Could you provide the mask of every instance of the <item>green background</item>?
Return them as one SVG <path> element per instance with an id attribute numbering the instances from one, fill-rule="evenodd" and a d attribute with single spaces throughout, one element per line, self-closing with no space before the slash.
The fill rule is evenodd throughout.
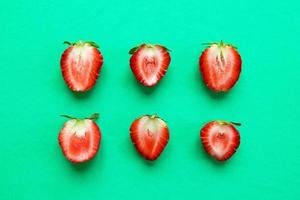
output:
<path id="1" fill-rule="evenodd" d="M 300 199 L 300 134 L 299 130 L 300 70 L 299 49 L 300 37 L 300 4 L 296 1 L 263 1 L 259 0 L 245 1 L 187 1 L 181 0 L 123 1 L 119 0 L 101 1 L 81 1 L 77 0 L 51 1 L 42 0 L 36 1 L 17 0 L 0 2 L 1 36 L 0 55 L 1 79 L 0 118 L 1 124 L 0 199 L 199 199 Z M 61 43 L 66 40 L 73 42 L 81 39 L 97 41 L 104 56 L 104 65 L 96 86 L 88 93 L 79 95 L 71 92 L 62 79 L 59 63 L 60 57 L 66 46 Z M 214 94 L 205 88 L 198 70 L 198 59 L 204 48 L 201 43 L 222 40 L 237 46 L 243 60 L 241 77 L 235 87 L 228 94 Z M 74 166 L 63 157 L 57 141 L 58 133 L 66 119 L 59 117 L 61 113 L 83 118 L 95 112 L 100 112 L 99 125 L 102 131 L 101 148 L 94 160 L 85 164 Z M 172 60 L 167 74 L 154 89 L 141 87 L 134 78 L 129 67 L 129 49 L 143 42 L 160 43 L 171 49 Z M 145 162 L 136 152 L 129 138 L 129 128 L 133 120 L 140 115 L 156 113 L 168 122 L 170 130 L 170 140 L 163 154 L 153 163 Z M 218 163 L 205 154 L 200 143 L 199 130 L 207 121 L 221 119 L 240 122 L 241 145 L 236 154 L 226 163 Z"/>

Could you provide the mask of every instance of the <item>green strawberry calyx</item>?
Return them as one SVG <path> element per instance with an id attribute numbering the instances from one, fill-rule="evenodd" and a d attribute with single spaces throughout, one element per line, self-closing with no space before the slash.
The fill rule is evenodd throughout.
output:
<path id="1" fill-rule="evenodd" d="M 79 121 L 83 120 L 88 119 L 95 121 L 99 118 L 99 113 L 95 113 L 90 116 L 82 119 L 83 118 L 77 118 L 67 115 L 61 115 L 59 116 L 64 117 L 70 119 L 74 119 Z"/>
<path id="2" fill-rule="evenodd" d="M 241 123 L 235 122 L 230 122 L 222 120 L 217 120 L 217 123 L 220 125 L 230 125 L 241 126 Z"/>
<path id="3" fill-rule="evenodd" d="M 89 45 L 95 47 L 95 48 L 99 48 L 99 44 L 98 46 L 95 42 L 91 41 L 84 41 L 80 40 L 77 42 L 73 43 L 66 41 L 63 42 L 63 44 L 66 44 L 70 46 L 76 46 L 81 47 L 85 45 Z"/>
<path id="4" fill-rule="evenodd" d="M 220 42 L 214 42 L 202 43 L 202 45 L 204 45 L 208 47 L 211 47 L 212 45 L 216 45 L 221 48 L 222 47 L 224 47 L 229 46 L 235 48 L 233 49 L 237 49 L 237 47 L 233 45 L 228 43 L 224 43 L 222 39 Z"/>

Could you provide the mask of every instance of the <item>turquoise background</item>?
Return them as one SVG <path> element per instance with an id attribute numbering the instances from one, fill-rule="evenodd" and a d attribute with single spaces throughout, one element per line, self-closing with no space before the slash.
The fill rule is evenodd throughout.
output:
<path id="1" fill-rule="evenodd" d="M 19 0 L 0 2 L 1 36 L 0 54 L 1 80 L 0 116 L 1 126 L 0 199 L 197 199 L 286 199 L 300 199 L 300 134 L 299 130 L 300 70 L 299 50 L 300 32 L 299 1 L 236 1 L 186 1 L 182 0 L 170 1 L 123 1 L 119 0 L 101 1 L 81 1 L 77 0 L 51 1 L 42 0 L 38 1 Z M 80 40 L 97 41 L 104 56 L 104 63 L 100 77 L 93 90 L 85 94 L 74 94 L 67 87 L 62 78 L 59 65 L 60 57 L 66 46 L 61 43 L 66 40 L 73 42 Z M 198 70 L 198 59 L 204 48 L 203 42 L 219 41 L 222 39 L 237 46 L 243 61 L 241 77 L 235 87 L 228 94 L 214 94 L 205 88 Z M 85 164 L 74 166 L 64 158 L 58 145 L 57 136 L 65 120 L 60 114 L 84 117 L 95 112 L 100 112 L 99 125 L 102 131 L 101 148 L 94 160 Z M 172 60 L 168 72 L 161 82 L 153 89 L 144 88 L 136 82 L 129 67 L 129 48 L 144 42 L 159 43 L 171 49 Z M 156 113 L 167 121 L 170 129 L 170 141 L 162 155 L 153 163 L 145 162 L 136 152 L 129 138 L 129 128 L 133 120 L 140 115 Z M 230 120 L 240 122 L 241 145 L 237 152 L 228 162 L 218 163 L 205 154 L 200 143 L 199 130 L 206 122 L 215 119 Z"/>

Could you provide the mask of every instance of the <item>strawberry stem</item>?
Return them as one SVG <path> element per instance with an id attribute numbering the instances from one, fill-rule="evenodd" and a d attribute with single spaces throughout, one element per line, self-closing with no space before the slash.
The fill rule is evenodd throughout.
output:
<path id="1" fill-rule="evenodd" d="M 98 46 L 95 42 L 91 41 L 88 41 L 83 43 L 87 43 L 96 48 L 99 48 L 99 44 Z"/>
<path id="2" fill-rule="evenodd" d="M 64 117 L 70 119 L 75 119 L 75 118 L 68 115 L 61 115 L 59 116 Z"/>
<path id="3" fill-rule="evenodd" d="M 73 44 L 67 41 L 64 41 L 63 44 L 66 44 L 72 46 L 70 45 L 74 45 Z"/>
<path id="4" fill-rule="evenodd" d="M 150 118 L 153 119 L 157 118 L 158 116 L 156 113 L 152 115 L 151 114 Z"/>
<path id="5" fill-rule="evenodd" d="M 229 122 L 232 124 L 237 126 L 241 126 L 243 124 L 236 122 Z"/>
<path id="6" fill-rule="evenodd" d="M 135 47 L 134 47 L 130 49 L 129 54 L 133 54 L 139 49 L 140 45 Z"/>
<path id="7" fill-rule="evenodd" d="M 223 46 L 225 44 L 222 39 L 220 43 L 219 42 L 220 46 Z"/>
<path id="8" fill-rule="evenodd" d="M 90 116 L 90 117 L 84 119 L 90 119 L 94 121 L 98 119 L 99 117 L 99 113 L 95 113 Z"/>
<path id="9" fill-rule="evenodd" d="M 210 46 L 214 44 L 218 44 L 215 42 L 210 42 L 206 43 L 202 43 L 202 45 L 206 46 Z"/>

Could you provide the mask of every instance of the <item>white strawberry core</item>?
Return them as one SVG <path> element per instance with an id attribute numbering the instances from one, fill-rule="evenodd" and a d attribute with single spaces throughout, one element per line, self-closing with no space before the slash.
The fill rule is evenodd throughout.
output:
<path id="1" fill-rule="evenodd" d="M 234 63 L 236 59 L 233 54 L 231 49 L 227 46 L 223 46 L 215 44 L 214 44 L 209 48 L 208 52 L 209 51 L 207 55 L 207 60 L 210 61 L 211 65 L 210 66 L 216 73 L 214 74 L 215 78 L 211 77 L 212 80 L 217 79 L 218 85 L 226 85 L 227 82 L 231 75 L 235 73 L 236 68 L 232 67 L 236 64 Z"/>
<path id="2" fill-rule="evenodd" d="M 145 81 L 147 84 L 148 85 L 152 85 L 156 83 L 161 69 L 159 68 L 161 67 L 163 62 L 163 58 L 161 53 L 158 49 L 149 47 L 150 48 L 144 48 L 140 53 L 141 56 L 138 57 L 138 66 L 142 66 L 142 70 L 140 70 L 144 78 L 145 77 L 146 77 Z"/>
<path id="3" fill-rule="evenodd" d="M 231 60 L 235 58 L 231 57 L 232 55 L 229 51 L 229 49 L 225 47 L 215 44 L 211 46 L 211 51 L 214 53 L 208 54 L 210 59 L 215 60 L 216 63 L 218 67 L 217 70 L 221 70 L 219 71 L 224 72 L 226 68 L 226 64 L 229 65 L 230 65 Z"/>
<path id="4" fill-rule="evenodd" d="M 149 154 L 152 155 L 154 154 L 157 147 L 157 146 L 161 144 L 159 142 L 162 138 L 163 131 L 167 125 L 166 124 L 165 122 L 158 118 L 156 118 L 148 116 L 143 116 L 145 117 L 141 118 L 138 128 L 138 132 L 143 133 L 144 133 L 148 134 L 146 135 L 141 134 L 139 137 L 139 141 L 144 145 L 142 146 L 147 146 L 145 139 L 145 137 L 151 138 L 153 146 L 150 148 L 152 148 L 152 152 Z"/>
<path id="5" fill-rule="evenodd" d="M 167 127 L 166 126 L 165 122 L 158 118 L 152 118 L 148 116 L 144 116 L 146 117 L 141 118 L 138 129 L 142 132 L 148 132 L 149 137 L 150 136 L 154 134 L 159 133 L 163 127 Z"/>
<path id="6" fill-rule="evenodd" d="M 218 156 L 219 157 L 221 157 L 225 155 L 231 146 L 232 141 L 234 136 L 230 127 L 228 126 L 220 125 L 216 125 L 215 127 L 214 125 L 210 131 L 211 135 L 215 135 L 216 137 L 218 139 L 215 139 L 215 137 L 208 137 L 210 145 L 211 143 L 212 145 L 211 146 L 214 152 L 214 154 Z M 226 143 L 226 145 L 223 144 Z"/>
<path id="7" fill-rule="evenodd" d="M 69 132 L 76 135 L 76 136 L 80 137 L 84 137 L 87 130 L 88 124 L 87 125 L 87 120 L 83 120 L 74 119 L 70 120 L 67 123 L 68 132 Z"/>

